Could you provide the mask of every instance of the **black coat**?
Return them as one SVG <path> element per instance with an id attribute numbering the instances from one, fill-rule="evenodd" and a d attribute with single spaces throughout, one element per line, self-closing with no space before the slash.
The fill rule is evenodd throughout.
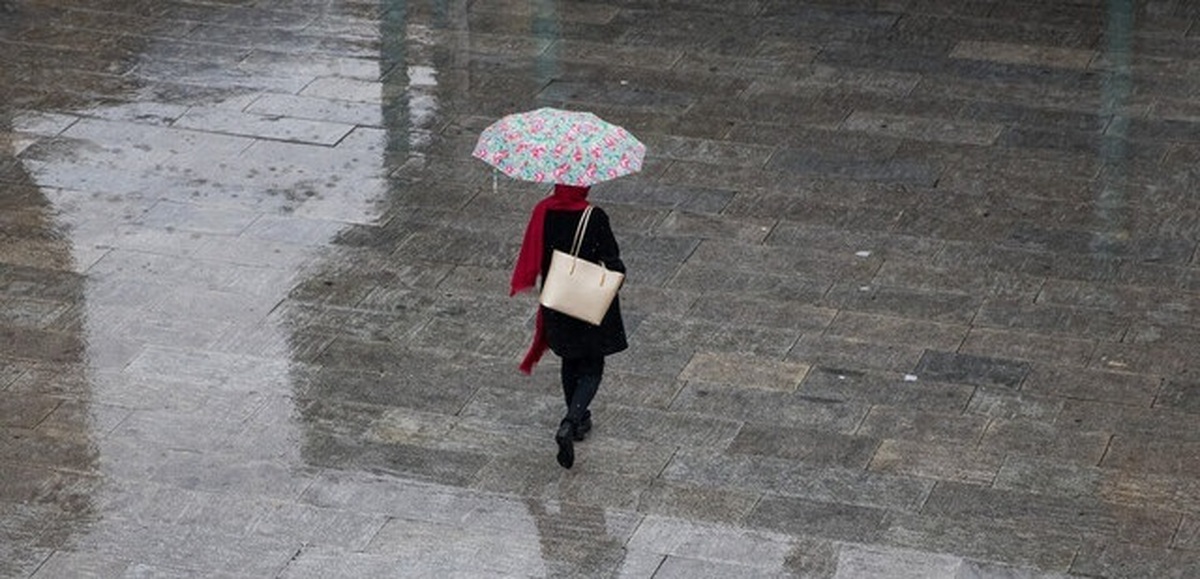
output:
<path id="1" fill-rule="evenodd" d="M 598 327 L 541 306 L 545 336 L 550 349 L 562 358 L 573 358 L 605 356 L 627 349 L 627 344 L 618 295 Z M 625 273 L 626 269 L 620 258 L 618 245 L 612 231 L 608 217 L 602 209 L 594 207 L 578 257 L 601 264 L 610 270 Z M 541 271 L 543 281 L 548 270 L 553 249 L 570 253 L 575 231 L 584 211 L 559 211 L 551 210 L 546 212 L 544 223 L 544 239 Z"/>

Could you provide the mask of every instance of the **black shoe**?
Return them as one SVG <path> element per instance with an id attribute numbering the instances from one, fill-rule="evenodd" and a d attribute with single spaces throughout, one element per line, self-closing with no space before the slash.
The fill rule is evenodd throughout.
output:
<path id="1" fill-rule="evenodd" d="M 587 435 L 592 428 L 592 421 L 590 416 L 585 418 L 575 427 L 573 439 L 577 442 L 584 441 Z"/>
<path id="2" fill-rule="evenodd" d="M 557 461 L 563 467 L 569 469 L 573 466 L 574 460 L 573 440 L 576 436 L 575 429 L 570 421 L 564 420 L 560 425 L 555 436 L 555 440 L 558 446 Z"/>

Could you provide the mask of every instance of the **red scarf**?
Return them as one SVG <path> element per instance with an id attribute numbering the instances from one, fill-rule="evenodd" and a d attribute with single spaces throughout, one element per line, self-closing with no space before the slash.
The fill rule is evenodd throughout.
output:
<path id="1" fill-rule="evenodd" d="M 535 205 L 525 232 L 520 252 L 513 271 L 510 290 L 510 296 L 534 287 L 541 272 L 544 241 L 544 222 L 546 212 L 550 210 L 575 211 L 582 211 L 589 205 L 586 198 L 590 188 L 556 184 L 552 195 L 545 198 Z M 548 348 L 545 338 L 541 310 L 539 306 L 536 320 L 533 341 L 520 366 L 522 372 L 529 374 Z"/>

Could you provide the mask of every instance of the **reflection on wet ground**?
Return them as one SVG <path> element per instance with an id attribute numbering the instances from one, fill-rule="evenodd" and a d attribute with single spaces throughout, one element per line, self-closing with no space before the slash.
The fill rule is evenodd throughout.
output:
<path id="1" fill-rule="evenodd" d="M 1184 0 L 1077 2 L 899 0 L 888 2 L 770 0 L 674 2 L 222 0 L 7 0 L 0 11 L 0 577 L 169 577 L 580 576 L 664 577 L 1182 577 L 1200 575 L 1200 399 L 1197 381 L 1200 209 L 1200 6 Z M 596 187 L 593 196 L 612 216 L 631 273 L 624 300 L 632 350 L 613 359 L 596 407 L 597 427 L 570 472 L 556 467 L 552 437 L 561 405 L 553 361 L 529 379 L 514 370 L 532 328 L 532 300 L 506 298 L 508 274 L 528 212 L 546 187 L 500 181 L 469 154 L 477 132 L 503 114 L 545 105 L 589 109 L 636 132 L 651 151 L 642 174 Z"/>

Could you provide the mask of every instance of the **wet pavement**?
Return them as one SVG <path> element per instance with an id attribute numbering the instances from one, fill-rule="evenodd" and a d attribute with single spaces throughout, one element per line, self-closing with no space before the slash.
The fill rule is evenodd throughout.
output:
<path id="1" fill-rule="evenodd" d="M 0 22 L 0 577 L 800 577 L 823 578 L 1200 577 L 1200 197 L 1200 4 L 1185 0 L 606 1 L 5 0 Z M 553 359 L 528 378 L 515 371 L 532 329 L 533 298 L 506 298 L 508 275 L 529 209 L 547 187 L 501 180 L 469 155 L 477 133 L 502 114 L 546 105 L 591 110 L 634 131 L 650 148 L 643 173 L 594 188 L 592 197 L 611 214 L 630 272 L 623 300 L 632 349 L 612 359 L 595 408 L 596 428 L 569 472 L 555 465 L 552 435 L 562 409 Z"/>

